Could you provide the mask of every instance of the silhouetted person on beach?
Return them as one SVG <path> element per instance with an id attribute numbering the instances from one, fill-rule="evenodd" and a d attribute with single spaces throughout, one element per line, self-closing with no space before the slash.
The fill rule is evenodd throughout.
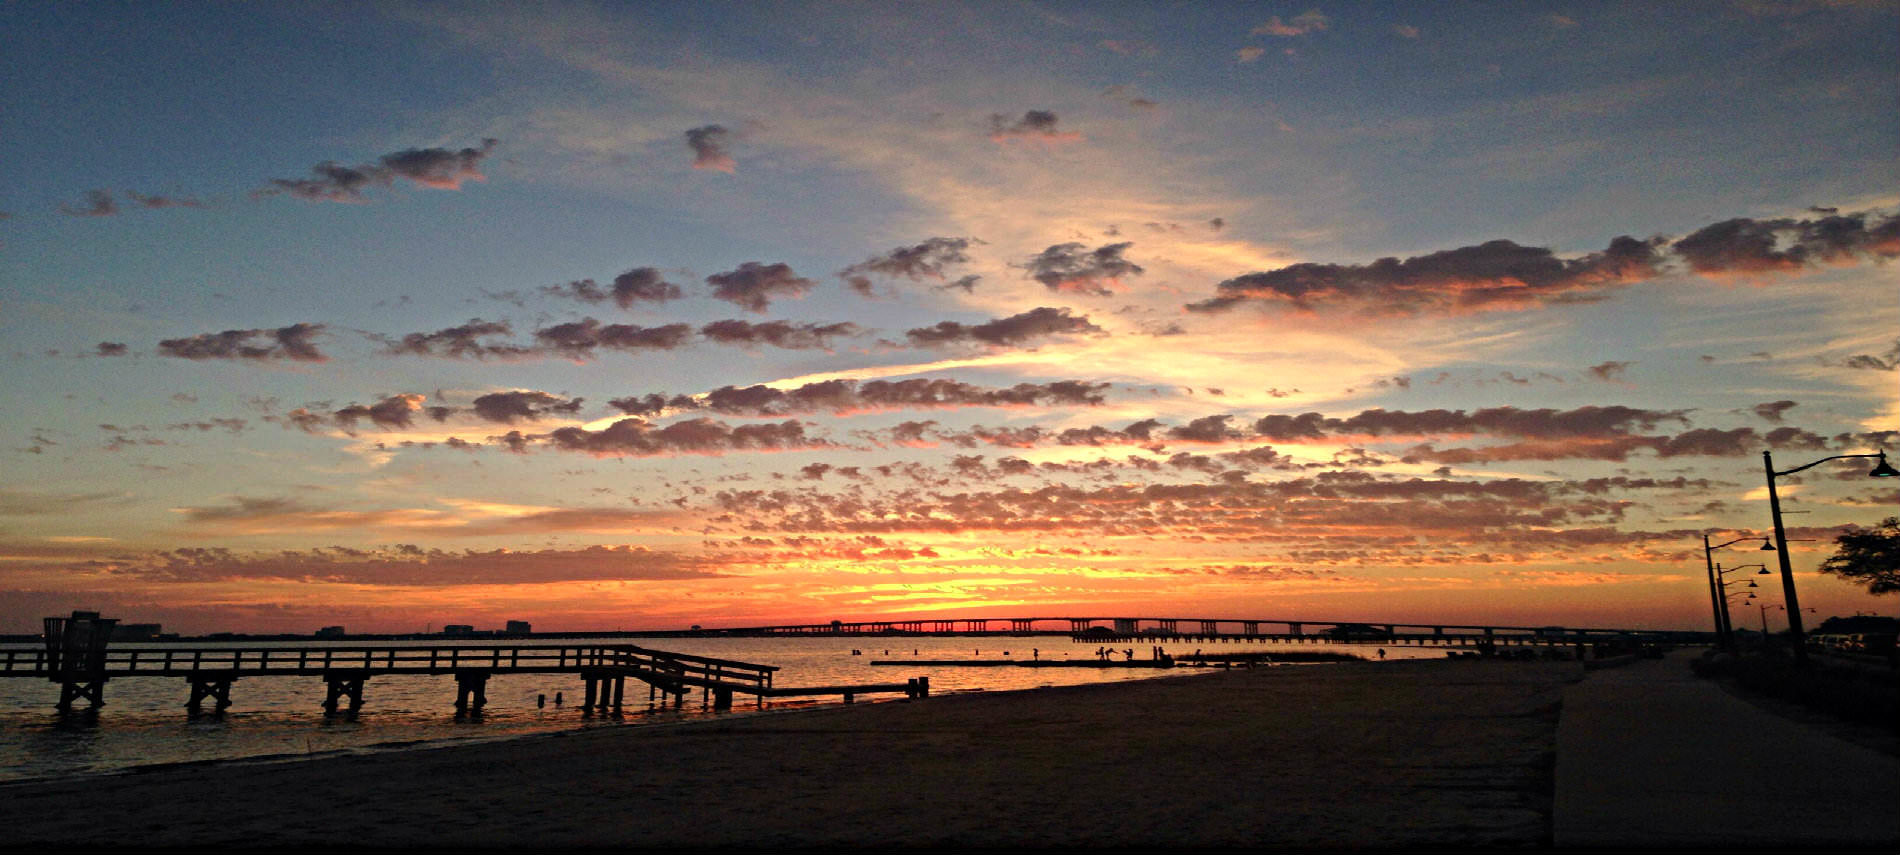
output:
<path id="1" fill-rule="evenodd" d="M 546 707 L 547 697 L 544 693 L 542 694 L 538 694 L 537 699 L 537 707 L 542 708 Z"/>
<path id="2" fill-rule="evenodd" d="M 1036 661 L 1039 660 L 1039 649 L 1032 648 L 1032 661 Z"/>
<path id="3" fill-rule="evenodd" d="M 1382 647 L 1377 650 L 1377 657 L 1381 660 L 1386 659 L 1386 652 Z"/>
<path id="4" fill-rule="evenodd" d="M 556 692 L 554 704 L 558 707 L 562 706 L 564 702 L 563 693 L 558 691 Z"/>

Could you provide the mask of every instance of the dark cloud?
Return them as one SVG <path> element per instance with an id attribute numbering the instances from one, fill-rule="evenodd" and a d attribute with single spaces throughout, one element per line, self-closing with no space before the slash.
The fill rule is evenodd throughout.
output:
<path id="1" fill-rule="evenodd" d="M 1110 284 L 1118 284 L 1123 277 L 1140 275 L 1144 269 L 1124 258 L 1123 254 L 1133 243 L 1127 242 L 1106 245 L 1090 250 L 1080 243 L 1072 242 L 1050 246 L 1023 265 L 1031 277 L 1052 291 L 1105 295 L 1113 293 Z"/>
<path id="2" fill-rule="evenodd" d="M 120 208 L 107 190 L 94 189 L 86 193 L 84 203 L 79 205 L 61 204 L 58 209 L 61 213 L 72 216 L 98 217 L 111 216 L 120 213 Z"/>
<path id="3" fill-rule="evenodd" d="M 848 322 L 825 324 L 780 321 L 753 323 L 742 320 L 729 319 L 711 322 L 700 327 L 700 334 L 707 339 L 724 344 L 765 344 L 784 349 L 831 349 L 833 338 L 855 336 L 864 331 L 858 325 Z"/>
<path id="4" fill-rule="evenodd" d="M 288 428 L 293 427 L 308 433 L 318 433 L 326 422 L 325 417 L 306 408 L 300 407 L 290 411 L 281 417 L 266 416 L 266 420 L 279 422 Z"/>
<path id="5" fill-rule="evenodd" d="M 180 208 L 188 208 L 203 209 L 209 207 L 205 202 L 194 197 L 151 195 L 142 194 L 135 191 L 125 191 L 125 195 L 142 208 L 153 209 Z"/>
<path id="6" fill-rule="evenodd" d="M 441 148 L 407 149 L 383 156 L 381 160 L 382 166 L 393 174 L 418 184 L 436 189 L 459 189 L 464 180 L 485 181 L 485 177 L 479 170 L 480 162 L 491 153 L 498 141 L 487 137 L 479 148 L 465 148 L 454 150 Z"/>
<path id="7" fill-rule="evenodd" d="M 1053 111 L 1029 110 L 1024 113 L 1021 118 L 1013 120 L 1004 114 L 993 114 L 990 118 L 991 131 L 990 138 L 999 144 L 1014 140 L 1030 140 L 1050 144 L 1080 141 L 1082 137 L 1081 133 L 1059 131 L 1057 127 L 1058 117 Z"/>
<path id="8" fill-rule="evenodd" d="M 631 308 L 636 302 L 660 302 L 682 297 L 681 286 L 666 281 L 657 269 L 650 267 L 638 267 L 619 274 L 606 289 L 592 279 L 579 280 L 559 285 L 544 286 L 541 292 L 591 303 L 600 303 L 611 300 L 622 308 Z"/>
<path id="9" fill-rule="evenodd" d="M 247 428 L 248 422 L 242 418 L 214 418 L 204 421 L 176 423 L 165 425 L 166 430 L 192 430 L 203 432 L 219 429 L 225 430 L 234 434 L 243 432 Z"/>
<path id="10" fill-rule="evenodd" d="M 269 186 L 252 194 L 257 197 L 284 194 L 307 201 L 356 203 L 366 201 L 365 190 L 390 186 L 399 178 L 433 189 L 459 189 L 466 180 L 486 181 L 479 169 L 480 163 L 492 152 L 498 141 L 489 137 L 480 146 L 456 150 L 443 148 L 407 149 L 382 156 L 376 163 L 347 166 L 328 161 L 313 166 L 311 177 L 298 179 L 272 179 Z"/>
<path id="11" fill-rule="evenodd" d="M 126 356 L 129 352 L 129 348 L 125 343 L 102 341 L 96 345 L 95 355 L 105 357 Z"/>
<path id="12" fill-rule="evenodd" d="M 1248 438 L 1247 434 L 1229 427 L 1232 415 L 1221 414 L 1208 416 L 1192 420 L 1189 424 L 1169 429 L 1166 435 L 1169 439 L 1206 443 L 1224 443 Z"/>
<path id="13" fill-rule="evenodd" d="M 933 326 L 909 330 L 906 334 L 912 345 L 930 346 L 976 342 L 996 346 L 1019 346 L 1034 340 L 1051 336 L 1090 334 L 1105 334 L 1104 330 L 1090 322 L 1087 316 L 1076 316 L 1067 308 L 1039 307 L 1030 311 L 980 324 L 968 325 L 952 321 L 942 321 Z"/>
<path id="14" fill-rule="evenodd" d="M 1787 218 L 1764 220 L 1736 218 L 1707 226 L 1675 242 L 1671 248 L 1696 272 L 1710 275 L 1797 271 L 1817 265 L 1854 263 L 1864 257 L 1889 258 L 1900 257 L 1900 215 L 1884 217 L 1868 212 L 1841 215 L 1835 214 L 1812 219 Z"/>
<path id="15" fill-rule="evenodd" d="M 631 415 L 656 415 L 667 410 L 705 409 L 727 415 L 763 418 L 777 418 L 823 412 L 840 415 L 913 409 L 944 409 L 970 407 L 1093 406 L 1103 403 L 1109 384 L 1074 381 L 1023 383 L 1004 388 L 979 386 L 955 380 L 920 378 L 896 381 L 833 380 L 807 384 L 793 389 L 780 389 L 759 385 L 744 387 L 726 386 L 696 397 L 652 395 L 611 400 L 612 405 Z"/>
<path id="16" fill-rule="evenodd" d="M 400 341 L 385 340 L 389 354 L 465 359 L 469 358 L 482 359 L 493 357 L 504 359 L 519 358 L 538 355 L 538 350 L 507 343 L 496 343 L 485 340 L 494 337 L 512 335 L 511 325 L 505 321 L 485 321 L 475 317 L 464 324 L 426 333 L 421 332 L 405 334 Z"/>
<path id="17" fill-rule="evenodd" d="M 1780 400 L 1756 405 L 1753 409 L 1754 413 L 1766 421 L 1779 424 L 1783 421 L 1783 416 L 1786 411 L 1797 406 L 1796 402 L 1789 400 Z"/>
<path id="18" fill-rule="evenodd" d="M 869 297 L 873 292 L 872 273 L 887 278 L 906 278 L 914 281 L 925 280 L 945 281 L 945 268 L 970 261 L 966 251 L 973 242 L 970 238 L 932 237 L 917 245 L 897 248 L 841 270 L 838 275 L 854 290 Z M 967 284 L 962 280 L 942 287 L 959 287 L 967 291 L 974 287 L 975 277 L 965 277 Z"/>
<path id="19" fill-rule="evenodd" d="M 1405 259 L 1386 257 L 1367 265 L 1300 263 L 1269 272 L 1253 273 L 1220 282 L 1217 297 L 1187 306 L 1190 311 L 1221 311 L 1249 301 L 1283 304 L 1308 311 L 1342 304 L 1370 314 L 1460 313 L 1602 299 L 1605 292 L 1659 275 L 1662 257 L 1657 251 L 1658 242 L 1619 236 L 1606 250 L 1575 259 L 1560 259 L 1548 248 L 1526 247 L 1504 239 Z"/>
<path id="20" fill-rule="evenodd" d="M 287 327 L 272 329 L 229 330 L 183 338 L 163 340 L 158 344 L 158 354 L 196 360 L 226 359 L 273 360 L 284 359 L 303 362 L 322 362 L 328 359 L 317 348 L 312 340 L 325 329 L 321 324 L 299 323 Z"/>
<path id="21" fill-rule="evenodd" d="M 591 317 L 579 321 L 555 325 L 535 331 L 534 338 L 549 350 L 572 359 L 591 359 L 596 349 L 627 351 L 676 349 L 688 343 L 692 334 L 691 326 L 682 322 L 654 327 L 644 327 L 628 324 L 602 324 Z"/>
<path id="22" fill-rule="evenodd" d="M 730 174 L 735 172 L 736 162 L 725 148 L 731 133 L 725 127 L 718 125 L 708 125 L 691 129 L 685 132 L 686 143 L 694 154 L 693 169 L 718 171 Z"/>
<path id="23" fill-rule="evenodd" d="M 755 450 L 772 451 L 828 447 L 829 443 L 805 435 L 803 424 L 796 421 L 734 426 L 709 418 L 688 419 L 659 427 L 641 418 L 627 418 L 599 431 L 591 431 L 581 428 L 560 428 L 548 435 L 547 441 L 558 449 L 602 456 L 655 456 L 677 454 L 717 455 L 732 451 Z"/>
<path id="24" fill-rule="evenodd" d="M 1607 382 L 1616 382 L 1622 380 L 1626 370 L 1634 363 L 1626 361 L 1607 361 L 1587 368 L 1587 373 L 1596 379 Z"/>
<path id="25" fill-rule="evenodd" d="M 745 262 L 736 269 L 706 277 L 706 282 L 713 286 L 713 296 L 755 312 L 765 312 L 774 297 L 801 297 L 816 284 L 810 280 L 796 276 L 790 267 L 782 263 L 764 264 L 757 262 Z"/>
<path id="26" fill-rule="evenodd" d="M 404 428 L 412 425 L 414 415 L 423 409 L 424 395 L 408 393 L 388 397 L 373 405 L 353 404 L 335 411 L 332 415 L 334 421 L 346 429 L 353 429 L 359 420 L 366 419 L 380 428 Z"/>
<path id="27" fill-rule="evenodd" d="M 472 411 L 481 418 L 491 422 L 513 424 L 517 419 L 536 420 L 551 413 L 571 414 L 578 411 L 584 399 L 578 398 L 570 399 L 537 390 L 516 390 L 512 391 L 486 394 L 473 400 Z"/>
<path id="28" fill-rule="evenodd" d="M 1900 368 L 1900 338 L 1896 338 L 1891 347 L 1881 354 L 1856 354 L 1845 359 L 1841 364 L 1844 367 L 1862 370 L 1893 371 Z"/>

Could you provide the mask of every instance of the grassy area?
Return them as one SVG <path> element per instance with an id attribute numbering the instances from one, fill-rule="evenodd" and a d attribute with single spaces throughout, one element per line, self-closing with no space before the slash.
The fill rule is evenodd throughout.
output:
<path id="1" fill-rule="evenodd" d="M 1794 703 L 1850 721 L 1875 725 L 1900 733 L 1900 671 L 1832 663 L 1821 657 L 1810 657 L 1807 666 L 1799 666 L 1783 651 L 1772 649 L 1733 656 L 1712 653 L 1691 664 L 1698 676 L 1733 679 L 1740 688 Z"/>

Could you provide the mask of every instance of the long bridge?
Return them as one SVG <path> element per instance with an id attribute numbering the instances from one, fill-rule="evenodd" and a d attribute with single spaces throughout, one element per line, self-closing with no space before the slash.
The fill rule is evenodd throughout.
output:
<path id="1" fill-rule="evenodd" d="M 652 636 L 877 636 L 900 635 L 955 636 L 959 635 L 1068 636 L 1078 641 L 1128 640 L 1326 642 L 1355 642 L 1444 646 L 1541 645 L 1569 645 L 1599 643 L 1706 642 L 1711 635 L 1704 632 L 1585 627 L 1533 626 L 1298 619 L 1089 616 L 1063 616 L 856 621 L 702 629 L 641 633 Z"/>
<path id="2" fill-rule="evenodd" d="M 276 647 L 162 645 L 112 648 L 109 643 L 115 621 L 80 611 L 71 618 L 49 618 L 43 646 L 0 648 L 0 677 L 47 679 L 62 686 L 57 708 L 64 713 L 82 699 L 92 708 L 104 705 L 104 685 L 113 678 L 180 677 L 190 685 L 187 709 L 197 714 L 208 699 L 219 712 L 229 706 L 232 684 L 243 677 L 314 676 L 326 682 L 325 712 L 334 715 L 345 700 L 352 714 L 362 706 L 365 682 L 377 675 L 453 675 L 457 685 L 457 713 L 478 713 L 486 703 L 485 684 L 495 674 L 572 673 L 584 679 L 583 715 L 621 710 L 628 677 L 648 683 L 650 697 L 669 694 L 678 705 L 692 689 L 700 689 L 714 709 L 730 709 L 735 694 L 751 694 L 762 704 L 767 697 L 839 695 L 848 703 L 858 694 L 903 692 L 909 698 L 928 697 L 928 677 L 917 677 L 901 683 L 797 687 L 774 686 L 775 666 L 649 649 L 627 644 L 578 644 L 296 645 Z"/>

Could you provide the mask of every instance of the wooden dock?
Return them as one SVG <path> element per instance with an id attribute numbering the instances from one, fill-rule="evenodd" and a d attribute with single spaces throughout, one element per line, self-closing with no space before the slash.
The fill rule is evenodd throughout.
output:
<path id="1" fill-rule="evenodd" d="M 860 694 L 902 693 L 911 698 L 928 697 L 928 677 L 915 677 L 903 683 L 794 687 L 774 686 L 775 666 L 649 649 L 626 644 L 519 644 L 347 645 L 292 644 L 279 647 L 155 646 L 112 648 L 101 642 L 102 633 L 57 631 L 49 621 L 49 642 L 41 647 L 0 648 L 0 677 L 47 679 L 62 686 L 57 708 L 64 712 L 83 699 L 91 709 L 104 705 L 104 686 L 111 679 L 158 677 L 184 679 L 190 687 L 186 708 L 196 714 L 209 701 L 217 711 L 228 707 L 233 683 L 250 677 L 318 677 L 326 683 L 325 712 L 335 714 L 345 703 L 352 713 L 362 707 L 366 682 L 373 677 L 388 675 L 447 675 L 455 677 L 457 712 L 478 712 L 486 705 L 485 684 L 494 674 L 576 674 L 584 680 L 583 714 L 615 712 L 624 705 L 627 678 L 648 683 L 650 700 L 663 694 L 680 704 L 691 690 L 699 689 L 714 709 L 729 709 L 736 693 L 758 698 L 836 695 L 850 701 Z"/>

